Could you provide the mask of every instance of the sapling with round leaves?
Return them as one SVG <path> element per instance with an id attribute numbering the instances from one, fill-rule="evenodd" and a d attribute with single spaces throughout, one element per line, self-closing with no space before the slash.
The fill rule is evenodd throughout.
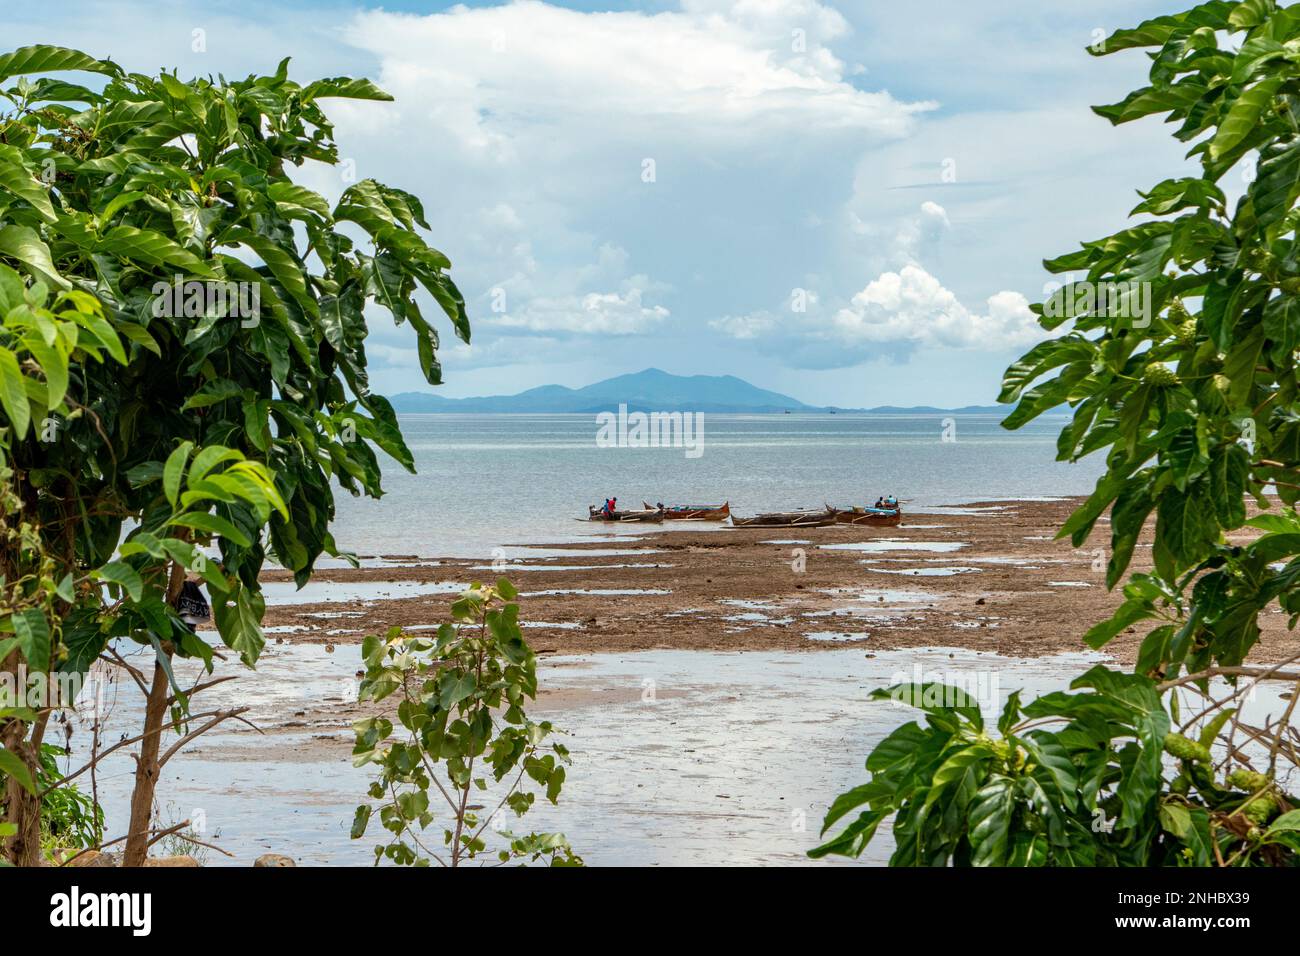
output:
<path id="1" fill-rule="evenodd" d="M 388 835 L 374 849 L 375 863 L 458 866 L 476 862 L 494 865 L 543 861 L 552 865 L 582 865 L 563 834 L 555 833 L 514 833 L 506 821 L 524 817 L 534 805 L 538 791 L 556 805 L 564 783 L 570 754 L 550 722 L 529 720 L 524 708 L 537 694 L 536 657 L 521 634 L 515 588 L 504 578 L 489 588 L 475 584 L 451 606 L 451 621 L 440 626 L 434 636 L 414 635 L 393 627 L 385 636 L 368 636 L 363 644 L 365 671 L 358 693 L 360 701 L 395 702 L 395 708 L 355 723 L 354 763 L 359 766 L 375 765 L 379 773 L 368 790 L 371 801 L 357 806 L 351 837 L 362 839 L 375 819 Z"/>

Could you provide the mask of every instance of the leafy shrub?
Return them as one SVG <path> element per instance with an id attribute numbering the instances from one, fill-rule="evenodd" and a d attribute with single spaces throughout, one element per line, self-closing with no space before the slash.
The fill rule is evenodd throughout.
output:
<path id="1" fill-rule="evenodd" d="M 48 854 L 64 849 L 87 849 L 99 846 L 104 839 L 104 816 L 102 808 L 96 805 L 90 794 L 83 792 L 74 785 L 55 787 L 64 776 L 57 763 L 57 758 L 67 754 L 67 750 L 44 743 L 41 749 L 41 764 L 36 780 L 43 794 L 41 800 L 41 822 L 44 848 Z"/>
<path id="2" fill-rule="evenodd" d="M 1133 675 L 1095 667 L 1061 691 L 1023 705 L 1013 694 L 992 737 L 974 706 L 924 706 L 926 726 L 910 722 L 880 743 L 866 762 L 872 779 L 835 800 L 822 833 L 859 811 L 812 854 L 858 855 L 891 813 L 898 848 L 890 862 L 906 865 L 1293 865 L 1300 850 L 1300 811 L 1283 785 L 1283 769 L 1298 762 L 1292 716 L 1300 688 L 1300 675 L 1282 665 L 1248 664 L 1261 637 L 1260 616 L 1276 609 L 1292 629 L 1300 615 L 1300 416 L 1296 359 L 1300 341 L 1300 260 L 1296 239 L 1300 179 L 1300 9 L 1264 0 L 1206 3 L 1117 32 L 1091 51 L 1098 55 L 1151 47 L 1151 84 L 1095 112 L 1117 124 L 1160 113 L 1201 164 L 1201 175 L 1167 180 L 1140 194 L 1137 224 L 1044 264 L 1067 282 L 1035 309 L 1045 330 L 1062 330 L 1008 368 L 1000 400 L 1019 404 L 1003 424 L 1013 429 L 1065 403 L 1074 415 L 1057 440 L 1059 461 L 1104 454 L 1107 471 L 1059 532 L 1081 546 L 1107 509 L 1110 513 L 1109 588 L 1123 581 L 1142 531 L 1154 516 L 1152 571 L 1129 576 L 1118 611 L 1083 637 L 1099 649 L 1125 629 L 1146 628 Z M 1293 684 L 1284 713 L 1255 726 L 1238 706 L 1265 679 Z M 1242 197 L 1231 209 L 1220 180 L 1242 161 L 1255 168 Z M 924 703 L 926 695 L 901 686 L 878 693 Z M 1266 512 L 1248 519 L 1246 496 Z M 1210 694 L 1216 678 L 1230 687 Z"/>
<path id="3" fill-rule="evenodd" d="M 190 700 L 170 676 L 173 656 L 198 656 L 211 667 L 211 648 L 190 634 L 173 606 L 188 574 L 204 579 L 220 639 L 251 667 L 264 647 L 259 571 L 272 558 L 305 584 L 321 554 L 339 554 L 331 533 L 335 484 L 352 494 L 382 495 L 377 449 L 414 470 L 391 405 L 370 388 L 364 342 L 380 308 L 413 331 L 425 379 L 439 383 L 438 334 L 416 299 L 422 289 L 466 342 L 470 333 L 462 296 L 448 274 L 450 261 L 424 238 L 429 225 L 417 196 L 341 169 L 336 203 L 294 181 L 290 172 L 307 162 L 340 166 L 325 100 L 391 100 L 368 79 L 330 78 L 302 84 L 290 79 L 287 59 L 270 75 L 233 80 L 138 74 L 78 51 L 40 44 L 0 55 L 0 474 L 6 541 L 0 553 L 0 667 L 82 673 L 120 637 L 156 650 L 152 672 L 129 672 L 148 697 L 124 860 L 132 866 L 145 859 L 155 780 L 164 761 L 157 744 L 168 723 L 184 728 Z M 0 714 L 0 779 L 8 795 L 4 855 L 28 866 L 39 860 L 39 806 L 26 788 L 49 712 Z"/>
<path id="4" fill-rule="evenodd" d="M 493 587 L 474 586 L 451 606 L 452 622 L 441 625 L 434 637 L 411 636 L 394 627 L 385 637 L 371 636 L 362 644 L 366 668 L 359 699 L 378 702 L 400 694 L 395 714 L 403 735 L 385 715 L 356 722 L 355 765 L 375 764 L 380 772 L 368 793 L 377 803 L 357 806 L 351 837 L 361 839 L 375 815 L 390 835 L 387 843 L 375 846 L 375 863 L 385 858 L 397 864 L 458 866 L 487 854 L 498 863 L 545 861 L 553 865 L 582 865 L 561 833 L 512 834 L 498 816 L 507 812 L 523 818 L 537 798 L 524 779 L 529 779 L 557 804 L 570 760 L 566 747 L 549 739 L 557 732 L 548 721 L 532 722 L 523 709 L 537 694 L 536 658 L 521 634 L 515 588 L 503 578 Z M 440 825 L 442 838 L 430 846 L 426 830 Z"/>

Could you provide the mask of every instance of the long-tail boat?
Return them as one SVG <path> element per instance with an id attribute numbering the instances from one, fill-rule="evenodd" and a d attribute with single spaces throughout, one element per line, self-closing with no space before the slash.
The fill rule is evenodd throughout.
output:
<path id="1" fill-rule="evenodd" d="M 668 520 L 722 521 L 730 516 L 729 502 L 725 502 L 721 505 L 675 505 L 663 506 L 664 517 Z M 643 506 L 647 511 L 655 507 L 643 501 Z"/>
<path id="2" fill-rule="evenodd" d="M 838 510 L 836 516 L 836 523 L 885 527 L 891 527 L 899 525 L 901 521 L 901 507 L 887 508 L 878 508 L 854 507 L 849 509 Z"/>
<path id="3" fill-rule="evenodd" d="M 762 513 L 748 518 L 732 516 L 732 525 L 739 527 L 757 526 L 768 527 L 819 527 L 835 524 L 838 511 L 828 505 L 824 510 Z"/>
<path id="4" fill-rule="evenodd" d="M 594 521 L 625 522 L 648 522 L 659 523 L 664 520 L 664 511 L 657 509 L 635 510 L 617 510 L 608 512 L 593 506 L 589 506 L 589 520 Z"/>

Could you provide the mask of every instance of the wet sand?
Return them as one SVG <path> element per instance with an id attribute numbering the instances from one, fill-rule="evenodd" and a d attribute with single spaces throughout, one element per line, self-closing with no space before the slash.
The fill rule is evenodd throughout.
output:
<path id="1" fill-rule="evenodd" d="M 1026 699 L 1057 689 L 1104 656 L 1079 652 L 1022 659 L 949 647 L 869 651 L 841 646 L 827 652 L 667 650 L 544 656 L 539 665 L 540 695 L 527 711 L 560 727 L 573 758 L 558 808 L 539 798 L 526 826 L 564 831 L 587 861 L 596 865 L 806 864 L 827 806 L 837 795 L 866 781 L 862 760 L 883 737 L 916 713 L 891 701 L 871 699 L 871 691 L 907 680 L 931 680 L 957 685 L 975 695 L 990 725 L 1012 690 L 1022 690 Z M 373 773 L 351 766 L 352 722 L 384 707 L 355 701 L 360 647 L 285 643 L 268 646 L 256 669 L 203 693 L 204 707 L 244 706 L 259 731 L 231 722 L 206 735 L 165 768 L 159 794 L 166 823 L 203 815 L 206 838 L 234 856 L 211 855 L 210 864 L 246 866 L 262 852 L 288 853 L 301 864 L 369 864 L 377 835 L 351 841 L 349 825 Z M 112 754 L 101 768 L 99 793 L 115 835 L 127 818 L 133 766 L 125 750 Z M 139 726 L 143 700 L 132 685 L 115 694 L 105 730 L 110 740 Z M 1251 720 L 1280 712 L 1282 685 L 1270 685 L 1245 703 Z M 891 851 L 892 834 L 884 827 L 862 860 L 882 865 Z M 203 679 L 197 661 L 177 662 L 183 682 Z M 84 731 L 73 738 L 78 761 L 84 760 L 89 737 Z M 491 782 L 483 803 L 493 805 L 496 785 Z"/>
<path id="2" fill-rule="evenodd" d="M 592 530 L 598 540 L 560 545 L 506 547 L 495 562 L 407 555 L 373 559 L 359 569 L 320 569 L 306 589 L 296 593 L 286 572 L 267 573 L 274 592 L 264 620 L 275 640 L 349 644 L 395 625 L 424 628 L 446 620 L 448 604 L 472 582 L 508 577 L 518 589 L 527 638 L 538 652 L 569 654 L 648 650 L 809 650 L 853 646 L 872 651 L 924 647 L 959 647 L 1023 658 L 1081 650 L 1085 628 L 1108 617 L 1123 598 L 1103 587 L 1109 532 L 1105 518 L 1080 550 L 1053 536 L 1081 499 L 981 503 L 905 517 L 901 527 L 881 529 L 844 525 L 807 529 L 674 525 Z M 1260 659 L 1278 659 L 1300 648 L 1279 611 L 1265 615 Z M 1120 635 L 1105 651 L 1121 662 L 1133 661 L 1144 627 Z M 1133 570 L 1149 566 L 1149 536 L 1136 548 Z"/>
<path id="3" fill-rule="evenodd" d="M 504 573 L 519 586 L 527 636 L 540 652 L 539 697 L 528 711 L 563 728 L 574 759 L 558 809 L 540 800 L 528 826 L 563 830 L 590 864 L 804 864 L 827 806 L 836 795 L 865 781 L 862 759 L 881 738 L 914 714 L 869 692 L 904 680 L 934 680 L 967 688 L 991 721 L 1013 688 L 1034 695 L 1061 688 L 1094 661 L 1131 661 L 1140 634 L 1123 634 L 1101 655 L 1083 650 L 1080 636 L 1118 604 L 1095 563 L 1109 536 L 1104 526 L 1085 550 L 1051 539 L 1075 501 L 994 502 L 939 514 L 911 515 L 900 528 L 639 530 L 594 528 L 587 544 L 506 548 Z M 385 708 L 356 700 L 361 637 L 393 625 L 435 627 L 464 585 L 498 576 L 489 563 L 394 555 L 357 570 L 324 570 L 300 593 L 280 574 L 269 576 L 267 621 L 272 640 L 255 669 L 202 693 L 204 707 L 247 706 L 251 725 L 226 723 L 190 746 L 165 772 L 160 792 L 167 823 L 202 814 L 206 834 L 234 857 L 213 856 L 212 865 L 245 865 L 262 852 L 288 853 L 304 864 L 368 864 L 374 839 L 350 840 L 347 829 L 371 774 L 351 766 L 352 722 Z M 133 767 L 125 750 L 112 754 L 100 769 L 99 792 L 115 834 L 126 818 Z M 106 740 L 139 726 L 142 699 L 116 669 L 108 668 Z M 1280 614 L 1269 614 L 1261 656 L 1276 657 L 1297 645 Z M 1281 704 L 1274 687 L 1247 702 L 1253 713 L 1276 713 Z M 863 857 L 878 865 L 887 859 L 893 839 L 883 831 Z M 176 663 L 183 683 L 203 679 L 197 660 Z M 71 742 L 78 762 L 85 757 L 90 735 L 83 725 Z M 1144 563 L 1150 543 L 1138 548 L 1135 568 Z M 144 660 L 149 650 L 122 648 Z"/>

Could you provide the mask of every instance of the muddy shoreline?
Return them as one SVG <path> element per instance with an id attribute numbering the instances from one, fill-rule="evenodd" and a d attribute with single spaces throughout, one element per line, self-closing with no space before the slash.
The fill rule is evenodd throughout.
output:
<path id="1" fill-rule="evenodd" d="M 539 652 L 570 654 L 658 649 L 741 650 L 807 650 L 851 646 L 869 651 L 913 647 L 960 647 L 1026 658 L 1080 649 L 1083 630 L 1110 614 L 1122 598 L 1103 587 L 1108 533 L 1104 518 L 1082 549 L 1053 536 L 1080 499 L 987 502 L 907 515 L 899 528 L 876 529 L 845 525 L 809 529 L 676 526 L 590 542 L 510 547 L 495 561 L 394 555 L 357 569 L 320 569 L 304 592 L 293 592 L 289 574 L 277 571 L 264 575 L 286 602 L 269 606 L 264 620 L 274 641 L 350 644 L 395 625 L 424 628 L 446 620 L 448 604 L 470 583 L 507 576 L 518 589 L 527 638 Z M 1281 614 L 1264 615 L 1263 658 L 1280 657 L 1300 644 Z M 1143 629 L 1123 634 L 1105 649 L 1120 661 L 1132 661 Z M 1149 537 L 1135 551 L 1134 569 L 1142 569 L 1150 552 Z"/>

